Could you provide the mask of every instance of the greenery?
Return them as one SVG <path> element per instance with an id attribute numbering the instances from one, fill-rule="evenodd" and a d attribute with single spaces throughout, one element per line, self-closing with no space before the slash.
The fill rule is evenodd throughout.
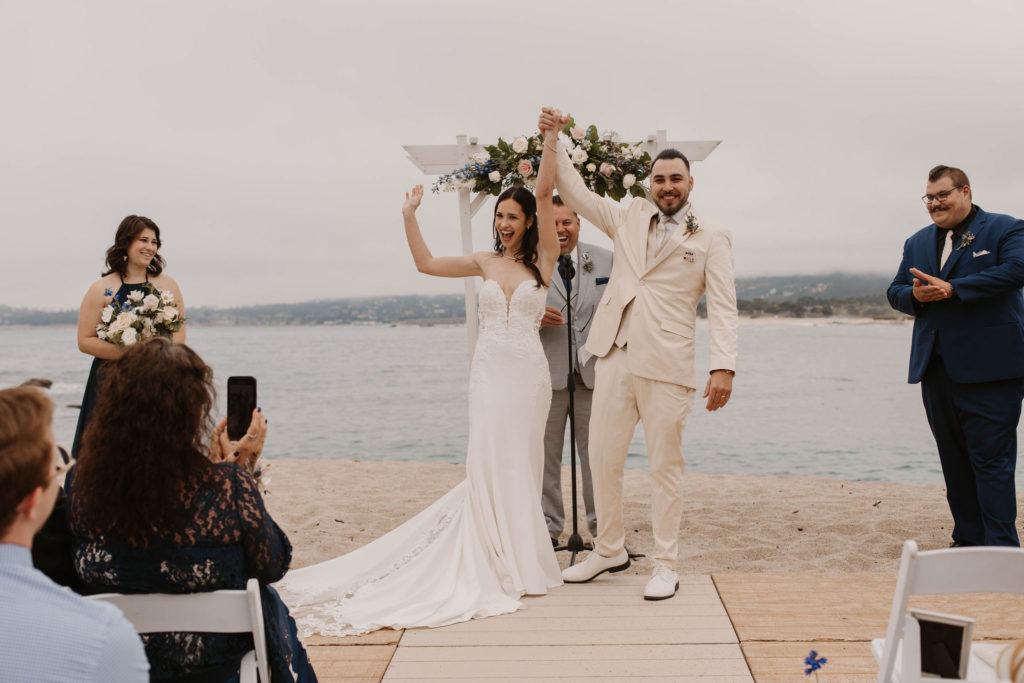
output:
<path id="1" fill-rule="evenodd" d="M 411 295 L 340 299 L 227 308 L 194 307 L 188 309 L 189 324 L 208 325 L 328 325 L 351 324 L 411 324 L 424 325 L 463 323 L 466 317 L 463 295 Z M 889 283 L 889 276 L 835 273 L 830 275 L 745 278 L 737 280 L 738 307 L 741 317 L 771 316 L 797 318 L 848 317 L 898 320 L 906 316 L 890 308 L 884 293 Z M 41 311 L 0 305 L 0 326 L 21 325 L 75 325 L 77 320 L 77 310 Z M 698 307 L 698 315 L 706 317 L 706 307 L 703 300 Z"/>

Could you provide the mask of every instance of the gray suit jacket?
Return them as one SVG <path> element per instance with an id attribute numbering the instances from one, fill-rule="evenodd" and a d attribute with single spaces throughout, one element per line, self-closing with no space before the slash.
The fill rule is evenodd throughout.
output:
<path id="1" fill-rule="evenodd" d="M 574 321 L 574 342 L 573 357 L 578 366 L 579 350 L 585 344 L 597 306 L 600 301 L 612 268 L 613 256 L 611 251 L 589 244 L 577 243 L 576 252 L 577 261 L 576 276 L 572 283 L 572 309 Z M 551 375 L 552 390 L 566 389 L 569 364 L 567 344 L 568 329 L 566 325 L 556 327 L 541 327 L 540 337 L 548 362 Z M 561 310 L 564 317 L 566 308 L 566 289 L 556 267 L 550 281 L 546 305 Z M 596 359 L 592 357 L 579 370 L 586 388 L 593 389 Z M 602 278 L 602 285 L 596 285 L 597 278 Z M 593 266 L 588 272 L 587 263 Z"/>

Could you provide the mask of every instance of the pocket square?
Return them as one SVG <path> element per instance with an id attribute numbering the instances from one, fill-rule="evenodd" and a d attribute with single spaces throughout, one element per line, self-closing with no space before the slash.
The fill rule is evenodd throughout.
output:
<path id="1" fill-rule="evenodd" d="M 990 254 L 990 251 L 986 250 L 982 250 L 982 251 L 973 252 L 973 257 L 976 258 L 980 256 L 982 256 Z"/>
<path id="2" fill-rule="evenodd" d="M 595 279 L 595 282 L 596 286 L 600 286 L 608 283 L 609 281 L 609 277 L 599 277 Z"/>

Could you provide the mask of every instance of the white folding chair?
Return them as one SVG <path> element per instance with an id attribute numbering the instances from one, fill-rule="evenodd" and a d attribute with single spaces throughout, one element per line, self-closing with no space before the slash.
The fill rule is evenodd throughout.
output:
<path id="1" fill-rule="evenodd" d="M 914 647 L 917 621 L 906 615 L 910 595 L 924 595 L 970 593 L 1009 593 L 1024 594 L 1024 549 L 1002 547 L 972 547 L 919 552 L 915 541 L 907 540 L 904 544 L 896 587 L 885 639 L 874 639 L 871 644 L 872 653 L 879 664 L 877 683 L 911 683 L 920 680 L 920 646 Z M 968 664 L 967 681 L 994 681 L 998 680 L 992 667 L 972 654 Z M 897 671 L 897 658 L 902 664 Z"/>
<path id="2" fill-rule="evenodd" d="M 252 633 L 255 648 L 243 656 L 240 667 L 240 683 L 269 683 L 267 652 L 259 585 L 257 579 L 249 579 L 244 590 L 227 589 L 201 593 L 181 594 L 123 594 L 109 593 L 90 596 L 89 598 L 109 602 L 119 607 L 138 633 L 179 632 Z"/>

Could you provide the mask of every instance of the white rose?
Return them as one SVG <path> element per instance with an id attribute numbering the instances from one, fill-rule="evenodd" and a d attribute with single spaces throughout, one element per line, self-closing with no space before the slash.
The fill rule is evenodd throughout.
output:
<path id="1" fill-rule="evenodd" d="M 528 148 L 528 140 L 524 137 L 520 136 L 514 140 L 512 144 L 512 148 L 516 153 L 521 154 L 525 152 Z"/>
<path id="2" fill-rule="evenodd" d="M 172 322 L 177 319 L 178 315 L 178 310 L 174 307 L 168 307 L 163 309 L 163 313 L 164 317 L 167 322 Z"/>
<path id="3" fill-rule="evenodd" d="M 614 173 L 616 169 L 612 164 L 607 162 L 603 162 L 600 166 L 599 172 L 606 177 L 610 177 Z"/>
<path id="4" fill-rule="evenodd" d="M 493 183 L 497 183 L 501 181 L 501 175 L 499 171 L 495 170 L 488 174 L 488 179 Z"/>
<path id="5" fill-rule="evenodd" d="M 138 336 L 134 328 L 129 327 L 122 332 L 121 341 L 124 346 L 130 346 L 135 344 L 138 340 Z"/>
<path id="6" fill-rule="evenodd" d="M 108 305 L 103 310 L 101 315 L 101 319 L 103 323 L 109 323 L 111 319 L 113 312 L 113 307 Z"/>
<path id="7" fill-rule="evenodd" d="M 98 327 L 97 330 L 97 334 L 98 338 L 102 340 L 106 340 L 107 338 L 107 332 L 102 327 Z"/>
<path id="8" fill-rule="evenodd" d="M 148 294 L 142 301 L 143 310 L 151 310 L 155 309 L 158 305 L 160 301 L 158 297 L 152 294 Z"/>
<path id="9" fill-rule="evenodd" d="M 585 129 L 580 126 L 574 126 L 571 130 L 572 137 L 578 140 L 582 140 L 586 133 Z"/>
<path id="10" fill-rule="evenodd" d="M 121 312 L 109 327 L 112 332 L 118 332 L 126 329 L 131 326 L 132 321 L 130 312 Z"/>
<path id="11" fill-rule="evenodd" d="M 137 303 L 143 299 L 144 293 L 140 290 L 132 290 L 128 296 L 128 300 L 134 303 Z"/>
<path id="12" fill-rule="evenodd" d="M 626 173 L 623 177 L 622 182 L 624 189 L 628 189 L 634 185 L 636 181 L 635 175 Z"/>
<path id="13" fill-rule="evenodd" d="M 588 157 L 587 152 L 580 147 L 576 147 L 573 151 L 571 155 L 572 162 L 577 165 L 581 164 L 587 161 Z"/>
<path id="14" fill-rule="evenodd" d="M 588 163 L 586 167 L 587 171 L 592 173 L 596 171 L 597 169 L 597 165 L 592 162 Z"/>
<path id="15" fill-rule="evenodd" d="M 174 298 L 173 293 L 169 291 L 162 291 L 161 294 L 161 300 L 164 304 L 168 304 L 173 302 Z"/>

